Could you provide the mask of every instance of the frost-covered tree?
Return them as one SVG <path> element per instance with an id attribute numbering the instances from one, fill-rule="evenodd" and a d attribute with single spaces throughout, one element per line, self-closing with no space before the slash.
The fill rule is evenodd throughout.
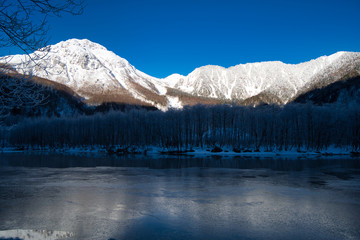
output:
<path id="1" fill-rule="evenodd" d="M 303 104 L 291 104 L 284 106 L 264 106 L 256 108 L 237 106 L 202 106 L 188 107 L 183 110 L 174 110 L 166 112 L 156 111 L 134 110 L 126 112 L 112 112 L 105 114 L 72 118 L 29 119 L 13 127 L 9 131 L 2 134 L 7 137 L 1 141 L 16 144 L 43 146 L 88 146 L 95 145 L 110 146 L 114 145 L 124 148 L 135 146 L 139 147 L 156 146 L 169 150 L 184 150 L 199 147 L 229 146 L 240 151 L 260 149 L 271 151 L 285 149 L 310 150 L 314 151 L 325 150 L 332 146 L 342 147 L 356 151 L 360 150 L 360 109 L 357 104 L 337 106 L 327 105 L 319 106 Z"/>
<path id="2" fill-rule="evenodd" d="M 0 124 L 4 122 L 5 118 L 12 114 L 17 114 L 17 111 L 20 111 L 21 109 L 32 108 L 35 106 L 39 106 L 47 103 L 48 99 L 48 95 L 45 87 L 39 85 L 34 83 L 27 80 L 25 76 L 19 75 L 13 76 L 6 74 L 0 72 Z"/>

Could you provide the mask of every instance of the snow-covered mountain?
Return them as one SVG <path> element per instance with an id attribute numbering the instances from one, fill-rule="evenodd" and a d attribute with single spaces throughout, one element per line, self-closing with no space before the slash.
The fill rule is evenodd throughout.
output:
<path id="1" fill-rule="evenodd" d="M 281 103 L 286 103 L 300 94 L 317 86 L 324 86 L 350 75 L 360 75 L 360 53 L 350 52 L 339 52 L 329 56 L 321 57 L 311 61 L 299 64 L 286 64 L 278 61 L 242 64 L 229 68 L 225 68 L 218 66 L 205 66 L 196 69 L 187 76 L 176 75 L 172 75 L 165 79 L 169 87 L 175 88 L 193 95 L 216 98 L 241 101 L 261 95 L 276 96 Z"/>
<path id="2" fill-rule="evenodd" d="M 286 103 L 294 99 L 301 94 L 314 89 L 328 85 L 337 81 L 360 75 L 360 53 L 354 52 L 339 52 L 329 56 L 324 56 L 308 62 L 297 64 L 286 64 L 278 61 L 242 64 L 228 68 L 217 66 L 205 66 L 196 69 L 187 76 L 174 74 L 164 79 L 154 78 L 136 69 L 127 61 L 100 45 L 87 40 L 70 39 L 52 46 L 50 52 L 41 60 L 34 62 L 28 60 L 34 56 L 19 55 L 3 58 L 0 61 L 6 61 L 19 72 L 51 80 L 69 87 L 79 95 L 85 98 L 88 103 L 117 102 L 151 105 L 163 109 L 198 103 L 233 101 L 250 104 L 262 102 L 277 103 Z M 39 55 L 43 53 L 33 53 Z"/>
<path id="3" fill-rule="evenodd" d="M 19 73 L 43 78 L 51 80 L 69 87 L 79 95 L 85 98 L 87 102 L 91 103 L 114 102 L 126 102 L 136 104 L 146 104 L 155 106 L 159 108 L 165 108 L 172 103 L 166 99 L 166 89 L 160 80 L 152 77 L 136 69 L 126 60 L 118 56 L 100 45 L 87 40 L 70 39 L 51 46 L 49 52 L 35 52 L 29 56 L 23 55 L 16 55 L 4 58 L 3 61 L 7 61 L 9 65 L 16 69 Z M 36 59 L 34 62 L 30 59 Z"/>

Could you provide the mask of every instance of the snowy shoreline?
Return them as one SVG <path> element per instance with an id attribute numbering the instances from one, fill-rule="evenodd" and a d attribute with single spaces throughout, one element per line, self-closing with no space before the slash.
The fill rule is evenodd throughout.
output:
<path id="1" fill-rule="evenodd" d="M 204 148 L 196 147 L 189 150 L 178 151 L 171 149 L 171 150 L 158 147 L 134 148 L 125 151 L 123 148 L 116 148 L 112 150 L 108 148 L 96 146 L 90 146 L 88 147 L 60 148 L 34 148 L 12 147 L 4 147 L 0 148 L 0 153 L 53 153 L 73 154 L 78 153 L 100 153 L 108 155 L 116 155 L 120 156 L 129 155 L 143 155 L 155 157 L 158 156 L 176 156 L 207 157 L 211 156 L 232 157 L 240 156 L 247 157 L 330 157 L 337 156 L 356 157 L 360 157 L 360 152 L 347 149 L 334 148 L 330 148 L 326 150 L 318 151 L 305 151 L 307 150 L 298 151 L 294 149 L 290 150 L 274 151 L 247 149 L 240 151 L 234 151 L 233 149 L 226 147 L 222 148 L 220 152 L 215 152 L 210 148 Z"/>

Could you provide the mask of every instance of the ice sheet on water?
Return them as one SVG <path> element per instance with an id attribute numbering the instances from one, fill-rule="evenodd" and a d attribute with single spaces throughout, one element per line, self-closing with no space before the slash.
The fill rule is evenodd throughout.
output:
<path id="1" fill-rule="evenodd" d="M 40 230 L 30 230 L 18 229 L 15 229 L 11 230 L 6 230 L 0 231 L 0 239 L 12 239 L 31 240 L 35 239 L 40 240 L 53 240 L 66 238 L 75 236 L 74 235 L 74 233 L 63 231 Z"/>

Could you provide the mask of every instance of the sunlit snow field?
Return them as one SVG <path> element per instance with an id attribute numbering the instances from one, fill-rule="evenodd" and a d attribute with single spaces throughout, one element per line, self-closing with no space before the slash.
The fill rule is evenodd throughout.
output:
<path id="1" fill-rule="evenodd" d="M 0 155 L 0 239 L 55 239 L 229 239 L 360 239 L 360 160 L 355 158 L 343 159 L 306 159 L 218 157 L 214 158 L 166 157 L 153 159 L 142 155 L 138 156 L 121 157 L 102 155 L 77 155 L 8 153 Z"/>

